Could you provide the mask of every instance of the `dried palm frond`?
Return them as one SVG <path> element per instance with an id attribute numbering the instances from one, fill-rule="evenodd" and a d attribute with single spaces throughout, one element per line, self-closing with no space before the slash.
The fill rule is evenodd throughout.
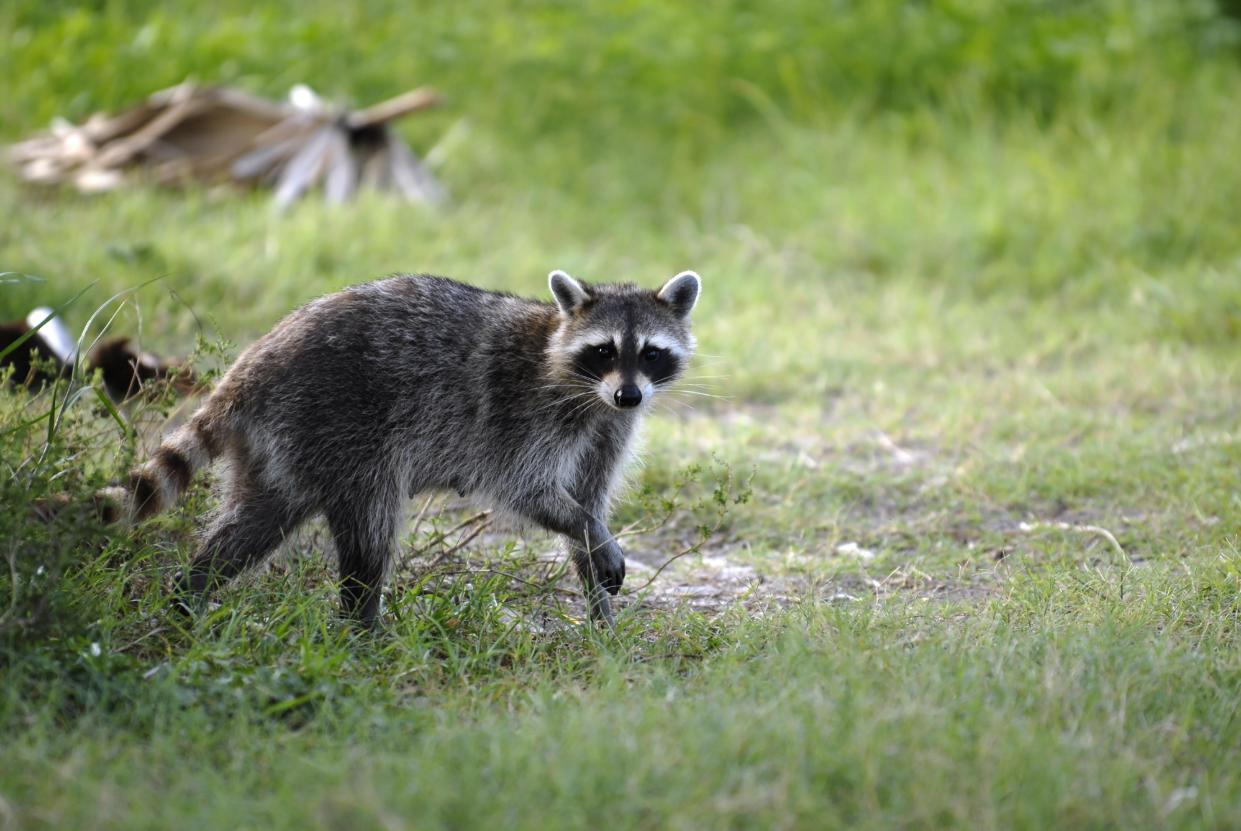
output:
<path id="1" fill-rule="evenodd" d="M 390 126 L 393 120 L 438 104 L 439 97 L 428 89 L 416 89 L 362 110 L 349 111 L 328 105 L 303 85 L 294 89 L 289 103 L 274 102 L 235 89 L 197 86 L 189 82 L 152 94 L 147 100 L 116 115 L 96 114 L 79 126 L 58 120 L 48 132 L 9 147 L 6 154 L 24 180 L 42 183 L 70 183 L 83 192 L 110 190 L 126 182 L 129 171 L 140 170 L 147 177 L 163 184 L 228 181 L 273 187 L 277 204 L 284 207 L 319 186 L 329 202 L 347 202 L 361 187 L 392 192 L 412 201 L 437 203 L 445 197 L 442 187 Z"/>

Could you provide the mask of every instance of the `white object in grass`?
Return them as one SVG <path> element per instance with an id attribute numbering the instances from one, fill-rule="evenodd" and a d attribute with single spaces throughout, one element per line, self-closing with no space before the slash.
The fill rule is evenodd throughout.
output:
<path id="1" fill-rule="evenodd" d="M 874 559 L 875 555 L 873 551 L 862 547 L 857 542 L 845 542 L 836 547 L 837 554 L 853 557 L 864 562 Z"/>
<path id="2" fill-rule="evenodd" d="M 33 329 L 43 323 L 37 334 L 47 344 L 60 360 L 67 364 L 75 363 L 78 351 L 77 343 L 61 320 L 55 316 L 54 310 L 48 307 L 38 307 L 29 313 L 26 319 L 26 325 Z"/>

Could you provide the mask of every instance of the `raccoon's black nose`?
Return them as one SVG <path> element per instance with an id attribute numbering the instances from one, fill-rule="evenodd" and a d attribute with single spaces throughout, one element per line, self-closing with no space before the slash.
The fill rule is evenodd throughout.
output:
<path id="1" fill-rule="evenodd" d="M 642 392 L 636 385 L 628 384 L 620 387 L 615 393 L 614 398 L 618 407 L 625 408 L 635 407 L 641 403 L 642 399 Z"/>

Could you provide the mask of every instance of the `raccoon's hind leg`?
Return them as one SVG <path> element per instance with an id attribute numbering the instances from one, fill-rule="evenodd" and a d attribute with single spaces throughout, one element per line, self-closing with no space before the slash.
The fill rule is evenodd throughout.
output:
<path id="1" fill-rule="evenodd" d="M 329 508 L 326 513 L 338 552 L 341 587 L 341 613 L 369 628 L 374 626 L 379 616 L 384 583 L 386 579 L 400 515 L 402 500 L 397 488 L 353 492 L 348 499 Z"/>
<path id="2" fill-rule="evenodd" d="M 306 516 L 307 511 L 298 508 L 276 493 L 255 488 L 247 481 L 238 481 L 220 514 L 209 529 L 188 571 L 178 578 L 178 590 L 185 600 L 197 600 L 270 555 Z"/>

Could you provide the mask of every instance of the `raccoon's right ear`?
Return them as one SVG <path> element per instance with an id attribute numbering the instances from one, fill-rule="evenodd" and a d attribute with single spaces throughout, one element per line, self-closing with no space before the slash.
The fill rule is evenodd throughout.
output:
<path id="1" fill-rule="evenodd" d="M 549 285 L 558 307 L 563 315 L 569 315 L 576 311 L 592 297 L 584 285 L 563 271 L 554 269 L 549 275 Z"/>

